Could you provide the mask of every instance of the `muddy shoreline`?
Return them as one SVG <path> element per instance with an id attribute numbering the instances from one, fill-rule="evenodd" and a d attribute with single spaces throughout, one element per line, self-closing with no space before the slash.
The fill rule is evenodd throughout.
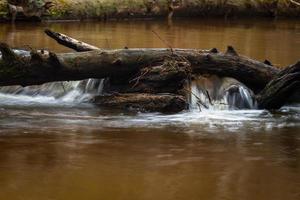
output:
<path id="1" fill-rule="evenodd" d="M 101 21 L 110 20 L 139 19 L 147 19 L 166 18 L 170 12 L 167 0 L 154 1 L 148 0 L 124 0 L 120 1 L 114 0 L 100 0 L 96 1 L 88 0 L 81 1 L 75 0 L 54 0 L 54 6 L 41 19 L 46 20 L 103 20 Z M 257 0 L 251 1 L 244 0 L 220 1 L 201 1 L 183 0 L 177 5 L 173 15 L 174 18 L 186 18 L 190 17 L 203 18 L 213 17 L 220 18 L 238 18 L 242 17 L 247 18 L 265 17 L 270 18 L 300 18 L 300 7 L 287 0 L 261 1 Z M 0 1 L 0 21 L 6 21 L 10 20 L 7 7 L 7 0 Z M 34 18 L 30 18 L 30 19 L 19 16 L 17 20 L 34 20 Z"/>

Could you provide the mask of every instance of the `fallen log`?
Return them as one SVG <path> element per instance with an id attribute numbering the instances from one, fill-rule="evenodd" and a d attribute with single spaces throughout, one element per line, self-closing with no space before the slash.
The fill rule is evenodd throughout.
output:
<path id="1" fill-rule="evenodd" d="M 47 35 L 54 39 L 59 43 L 73 49 L 79 53 L 67 53 L 57 54 L 50 52 L 43 52 L 31 51 L 30 56 L 25 55 L 21 56 L 15 54 L 8 45 L 1 43 L 0 48 L 2 55 L 0 62 L 0 86 L 15 85 L 20 85 L 24 86 L 42 84 L 47 82 L 60 81 L 80 80 L 90 78 L 106 78 L 109 80 L 105 86 L 107 93 L 126 93 L 120 96 L 112 95 L 114 96 L 97 97 L 95 103 L 99 105 L 118 107 L 134 107 L 141 110 L 154 111 L 160 111 L 167 110 L 164 105 L 170 105 L 169 101 L 175 97 L 183 98 L 186 102 L 184 87 L 191 78 L 193 74 L 213 74 L 222 77 L 231 77 L 243 83 L 255 93 L 259 108 L 274 109 L 281 107 L 288 100 L 285 97 L 289 96 L 299 89 L 299 63 L 282 71 L 274 67 L 268 62 L 259 62 L 240 55 L 231 47 L 229 46 L 226 53 L 221 53 L 216 49 L 209 50 L 187 49 L 128 49 L 106 50 L 87 44 L 65 35 L 48 30 L 46 30 Z M 166 106 L 177 112 L 185 108 L 184 106 Z M 163 105 L 154 106 L 147 107 L 148 102 L 155 102 Z M 161 93 L 168 93 L 169 96 L 161 95 Z"/>
<path id="2" fill-rule="evenodd" d="M 195 67 L 195 71 L 201 74 L 207 73 L 210 74 L 216 74 L 220 76 L 225 76 L 232 77 L 242 82 L 251 82 L 256 73 L 259 78 L 258 84 L 253 87 L 245 83 L 247 86 L 256 92 L 259 92 L 271 79 L 275 74 L 279 72 L 278 68 L 273 67 L 270 61 L 266 60 L 262 63 L 266 65 L 264 66 L 260 65 L 263 64 L 259 62 L 252 64 L 247 64 L 248 61 L 253 62 L 253 60 L 238 55 L 236 51 L 230 45 L 225 53 L 223 59 L 229 59 L 231 58 L 236 59 L 241 58 L 241 62 L 232 62 L 229 70 L 223 70 L 222 65 L 228 65 L 227 61 L 227 62 L 222 60 L 222 56 L 215 58 L 211 58 L 211 55 L 219 53 L 216 48 L 209 50 L 198 50 L 203 53 L 207 53 L 206 57 L 201 61 L 206 64 L 202 67 L 200 62 L 198 67 Z M 47 29 L 46 28 L 45 32 L 48 36 L 57 41 L 58 43 L 70 48 L 78 52 L 87 51 L 98 50 L 102 50 L 99 48 L 85 43 L 77 40 L 69 36 Z M 250 74 L 251 80 L 245 80 Z M 253 69 L 247 66 L 254 65 Z M 246 69 L 245 70 L 237 69 L 241 67 Z M 240 64 L 240 66 L 236 66 L 233 64 Z M 117 83 L 116 88 L 120 89 Z M 137 92 L 139 87 L 135 87 Z M 240 75 L 244 75 L 244 77 L 240 77 Z M 163 79 L 162 76 L 158 79 Z M 218 67 L 219 71 L 215 68 Z M 142 75 L 145 72 L 141 72 Z M 164 75 L 161 72 L 160 75 Z M 126 92 L 132 92 L 131 90 Z M 174 49 L 169 49 L 172 51 Z M 230 65 L 230 60 L 228 64 Z M 255 70 L 255 65 L 257 66 Z M 261 78 L 260 76 L 265 76 Z M 194 62 L 197 64 L 197 61 Z M 124 82 L 121 83 L 124 85 Z M 265 79 L 265 81 L 262 80 Z"/>
<path id="3" fill-rule="evenodd" d="M 169 92 L 176 93 L 182 89 L 190 72 L 190 68 L 189 63 L 185 62 L 174 62 L 171 60 L 166 60 L 162 65 L 154 66 L 155 67 L 141 69 L 140 73 L 132 76 L 136 76 L 130 80 L 126 76 L 120 77 L 111 77 L 105 81 L 104 91 L 109 93 L 114 92 L 120 92 L 125 93 L 136 92 L 159 93 Z M 45 33 L 60 44 L 64 46 L 72 49 L 78 52 L 97 50 L 102 50 L 99 48 L 75 39 L 69 36 L 47 29 L 46 28 Z"/>
<path id="4" fill-rule="evenodd" d="M 42 84 L 47 82 L 60 81 L 80 80 L 90 78 L 104 78 L 112 76 L 125 76 L 129 74 L 136 73 L 143 68 L 150 67 L 167 59 L 173 59 L 180 58 L 190 63 L 192 73 L 197 74 L 212 74 L 231 77 L 237 79 L 255 92 L 262 90 L 269 81 L 280 71 L 276 68 L 254 60 L 245 57 L 232 54 L 229 49 L 225 54 L 212 51 L 205 51 L 194 49 L 129 49 L 107 50 L 98 50 L 85 52 L 56 54 L 54 53 L 45 54 L 32 52 L 30 57 L 19 57 L 13 53 L 5 43 L 0 43 L 0 50 L 3 54 L 0 64 L 1 73 L 0 76 L 0 86 L 16 85 L 20 85 L 24 86 Z M 10 52 L 8 55 L 2 52 Z"/>
<path id="5" fill-rule="evenodd" d="M 197 68 L 196 66 L 194 71 L 199 71 L 200 74 L 208 73 L 209 74 L 216 74 L 220 76 L 225 76 L 232 77 L 244 83 L 249 81 L 245 78 L 247 78 L 249 74 L 251 78 L 250 83 L 253 78 L 253 73 L 257 75 L 259 80 L 257 86 L 252 87 L 247 84 L 246 85 L 257 93 L 264 88 L 267 83 L 272 79 L 275 74 L 280 71 L 272 65 L 270 61 L 266 60 L 262 63 L 266 65 L 261 67 L 261 63 L 258 62 L 252 65 L 257 65 L 256 69 L 252 69 L 251 67 L 247 67 L 247 61 L 253 62 L 253 60 L 244 58 L 237 53 L 230 45 L 224 55 L 224 60 L 232 58 L 235 59 L 242 58 L 239 66 L 235 66 L 233 61 L 230 67 L 232 69 L 229 71 L 222 68 L 224 64 L 227 65 L 226 61 L 222 61 L 222 56 L 219 58 L 211 59 L 211 55 L 219 53 L 216 48 L 209 50 L 199 50 L 203 53 L 208 53 L 204 59 L 203 63 L 206 63 L 202 68 L 201 62 Z M 136 80 L 137 80 L 139 84 L 136 84 L 132 87 L 124 86 L 130 82 L 127 77 L 122 82 L 123 77 L 118 77 L 114 79 L 116 83 L 111 79 L 109 86 L 109 89 L 114 91 L 131 92 L 145 92 L 147 89 L 147 92 L 151 91 L 156 92 L 165 92 L 161 89 L 163 84 L 161 81 L 167 79 L 168 75 L 166 75 L 165 70 L 161 70 L 156 73 L 156 77 L 154 81 L 150 80 L 154 78 L 148 72 L 152 70 L 146 69 L 141 69 L 140 76 L 136 75 L 136 76 L 133 80 Z M 48 36 L 55 40 L 59 43 L 78 52 L 87 51 L 97 50 L 101 50 L 100 48 L 90 45 L 66 35 L 47 29 L 46 28 L 45 32 Z M 172 84 L 169 89 L 172 88 L 178 88 Z M 240 73 L 244 71 L 240 68 L 245 68 L 244 73 Z M 180 70 L 186 73 L 186 68 L 185 70 Z M 128 88 L 133 88 L 135 89 L 128 90 Z M 216 67 L 220 69 L 217 71 Z M 157 69 L 153 70 L 157 72 Z M 156 90 L 159 88 L 159 91 Z M 170 49 L 172 51 L 174 50 Z"/>

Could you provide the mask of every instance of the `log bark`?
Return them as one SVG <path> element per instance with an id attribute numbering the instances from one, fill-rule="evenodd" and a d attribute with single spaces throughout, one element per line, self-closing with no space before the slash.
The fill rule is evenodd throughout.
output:
<path id="1" fill-rule="evenodd" d="M 118 107 L 126 108 L 130 107 L 145 111 L 178 112 L 186 107 L 186 101 L 184 87 L 194 74 L 212 74 L 224 77 L 231 77 L 243 83 L 255 93 L 259 108 L 266 109 L 278 109 L 288 101 L 288 97 L 299 90 L 299 62 L 281 71 L 273 66 L 268 62 L 259 62 L 240 55 L 235 51 L 233 47 L 229 46 L 226 53 L 221 53 L 216 49 L 209 50 L 187 49 L 128 49 L 106 50 L 87 44 L 65 35 L 47 29 L 45 33 L 61 44 L 73 49 L 79 53 L 67 53 L 57 54 L 50 52 L 43 52 L 31 51 L 30 56 L 17 56 L 8 45 L 0 42 L 0 49 L 2 56 L 0 60 L 0 86 L 15 85 L 20 85 L 24 86 L 42 84 L 47 82 L 60 81 L 80 80 L 90 78 L 108 78 L 108 83 L 105 87 L 109 93 L 120 92 L 124 94 L 96 97 L 94 102 L 101 106 Z"/>
<path id="2" fill-rule="evenodd" d="M 69 36 L 65 35 L 61 33 L 55 32 L 49 29 L 46 29 L 45 32 L 47 35 L 56 41 L 60 44 L 67 47 L 72 49 L 78 52 L 82 52 L 95 50 L 99 50 L 101 49 L 97 47 L 77 40 Z"/>
<path id="3" fill-rule="evenodd" d="M 257 93 L 264 88 L 265 85 L 272 79 L 275 74 L 279 72 L 278 68 L 273 67 L 270 61 L 265 60 L 262 66 L 260 62 L 255 61 L 239 55 L 232 46 L 228 46 L 227 52 L 226 52 L 222 61 L 222 56 L 214 58 L 213 59 L 211 55 L 220 53 L 216 48 L 209 50 L 200 50 L 198 51 L 204 54 L 207 53 L 207 54 L 202 61 L 204 66 L 202 66 L 200 62 L 197 68 L 196 66 L 194 71 L 201 73 L 216 74 L 220 76 L 225 76 L 232 77 L 244 83 L 250 88 Z M 46 29 L 45 33 L 59 43 L 76 51 L 80 52 L 84 51 L 99 50 L 105 50 L 77 40 L 69 36 Z M 159 78 L 161 81 L 166 73 L 159 73 L 161 76 L 157 79 L 156 77 L 156 86 Z M 121 89 L 119 84 L 124 85 L 122 81 L 113 86 L 117 89 Z M 230 61 L 230 59 L 241 59 L 241 61 L 239 62 Z M 235 67 L 235 63 L 240 63 L 241 67 L 243 67 L 246 69 L 239 68 L 239 66 Z M 147 87 L 153 89 L 151 80 L 147 82 L 151 84 Z M 258 80 L 257 84 L 252 85 L 253 83 L 252 80 L 256 81 Z M 122 77 L 117 77 L 118 80 L 124 79 L 123 74 Z M 147 73 L 147 78 L 151 77 L 151 73 Z M 230 70 L 223 70 L 223 65 L 228 69 Z M 255 74 L 258 76 L 258 79 L 254 80 Z M 141 81 L 147 79 L 144 75 Z M 251 81 L 246 78 L 250 75 Z M 139 86 L 134 88 L 138 91 Z M 240 75 L 244 75 L 246 77 L 241 77 Z M 245 83 L 249 82 L 251 85 L 249 85 Z M 250 64 L 254 61 L 257 63 Z M 185 57 L 183 61 L 187 61 Z M 141 74 L 145 73 L 143 71 L 142 70 Z M 255 67 L 248 67 L 252 65 Z M 182 55 L 178 55 L 179 58 Z M 219 68 L 219 71 L 215 68 Z M 174 49 L 169 49 L 172 51 Z M 194 62 L 197 64 L 197 61 Z M 146 84 L 142 84 L 145 86 Z"/>
<path id="4" fill-rule="evenodd" d="M 280 72 L 273 80 L 269 82 L 265 88 L 256 96 L 258 104 L 258 107 L 262 109 L 278 109 L 282 107 L 283 105 L 291 99 L 289 98 L 298 92 L 299 92 L 300 86 L 300 62 L 299 62 L 294 65 L 288 67 Z"/>
<path id="5" fill-rule="evenodd" d="M 174 113 L 179 112 L 183 110 L 188 108 L 188 104 L 186 100 L 183 96 L 171 94 L 154 94 L 140 93 L 138 94 L 129 93 L 125 94 L 119 94 L 102 96 L 98 96 L 93 99 L 93 102 L 97 105 L 101 107 L 106 107 L 122 109 L 136 110 L 143 111 L 151 112 Z"/>
<path id="6" fill-rule="evenodd" d="M 157 63 L 162 62 L 166 59 L 181 59 L 190 63 L 192 73 L 197 74 L 212 74 L 231 77 L 236 79 L 243 83 L 255 92 L 262 90 L 265 86 L 280 70 L 273 67 L 246 57 L 233 54 L 229 51 L 225 53 L 217 53 L 214 51 L 209 51 L 193 49 L 129 49 L 107 50 L 98 50 L 86 52 L 54 54 L 56 53 L 42 54 L 33 51 L 30 57 L 18 57 L 10 50 L 10 55 L 3 53 L 11 49 L 3 42 L 0 46 L 0 50 L 3 54 L 0 64 L 0 86 L 16 85 L 20 85 L 24 86 L 42 84 L 47 82 L 60 81 L 80 80 L 90 78 L 105 78 L 107 77 L 137 73 L 140 69 L 155 66 Z"/>
<path id="7" fill-rule="evenodd" d="M 128 78 L 120 77 L 111 77 L 108 82 L 103 91 L 115 92 L 128 93 L 164 93 L 183 94 L 183 88 L 187 83 L 191 76 L 191 71 L 189 63 L 181 61 L 165 60 L 164 62 L 156 66 L 144 68 L 139 71 Z"/>

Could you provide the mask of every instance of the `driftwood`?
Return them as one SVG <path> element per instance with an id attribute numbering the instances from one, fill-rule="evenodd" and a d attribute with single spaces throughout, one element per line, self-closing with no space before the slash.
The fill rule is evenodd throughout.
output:
<path id="1" fill-rule="evenodd" d="M 166 105 L 170 105 L 170 100 L 169 96 L 185 99 L 185 95 L 186 91 L 184 87 L 194 74 L 212 74 L 224 77 L 231 77 L 243 83 L 255 93 L 258 103 L 259 108 L 276 109 L 282 106 L 293 93 L 299 89 L 299 63 L 282 71 L 272 66 L 270 62 L 259 62 L 240 55 L 231 47 L 229 46 L 226 53 L 222 53 L 215 49 L 208 50 L 188 49 L 126 49 L 108 50 L 99 48 L 82 42 L 65 35 L 48 30 L 45 30 L 47 34 L 61 44 L 80 52 L 55 54 L 51 52 L 43 52 L 32 51 L 30 56 L 19 56 L 14 53 L 9 46 L 3 43 L 0 44 L 0 50 L 2 54 L 2 59 L 0 59 L 0 86 L 15 85 L 20 85 L 24 86 L 42 84 L 47 82 L 60 81 L 80 80 L 90 78 L 106 78 L 105 91 L 108 93 L 124 93 L 119 96 L 114 96 L 96 97 L 98 105 L 121 107 L 132 107 L 150 111 L 159 111 L 170 110 L 163 108 L 166 106 L 146 107 L 149 102 L 147 98 L 154 102 L 159 102 L 164 105 L 161 101 L 164 99 Z M 171 106 L 172 109 L 177 112 L 185 108 L 185 106 L 178 106 L 179 110 Z M 167 97 L 162 95 L 161 93 L 169 93 Z M 136 95 L 137 97 L 131 100 Z"/>
<path id="2" fill-rule="evenodd" d="M 94 50 L 100 50 L 99 48 L 94 46 L 75 39 L 60 33 L 52 31 L 48 29 L 46 29 L 45 32 L 47 35 L 55 40 L 60 44 L 72 49 L 73 49 L 78 52 L 82 52 Z"/>

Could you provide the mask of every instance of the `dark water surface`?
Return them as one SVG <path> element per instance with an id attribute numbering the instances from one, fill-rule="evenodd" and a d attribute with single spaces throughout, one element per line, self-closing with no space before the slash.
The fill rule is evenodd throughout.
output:
<path id="1" fill-rule="evenodd" d="M 300 105 L 287 106 L 276 112 L 270 112 L 258 110 L 245 110 L 235 111 L 223 109 L 217 107 L 201 112 L 193 110 L 173 115 L 149 114 L 107 111 L 74 100 L 74 92 L 61 100 L 50 96 L 36 95 L 32 96 L 0 93 L 0 199 L 19 200 L 45 200 L 118 199 L 127 200 L 154 199 L 169 200 L 178 199 L 197 200 L 201 199 L 214 200 L 238 200 L 242 199 L 257 200 L 296 200 L 300 199 Z M 300 58 L 300 21 L 267 21 L 263 20 L 251 21 L 202 21 L 180 20 L 171 25 L 162 21 L 109 22 L 105 23 L 87 22 L 28 24 L 18 24 L 14 26 L 7 24 L 0 24 L 0 41 L 5 41 L 13 46 L 20 47 L 29 45 L 35 48 L 45 48 L 61 52 L 70 51 L 58 45 L 43 34 L 43 30 L 46 26 L 103 48 L 144 47 L 166 47 L 164 43 L 153 34 L 152 29 L 174 47 L 187 48 L 209 48 L 216 47 L 222 50 L 230 43 L 242 54 L 261 60 L 267 59 L 280 66 L 286 66 L 295 62 Z"/>

